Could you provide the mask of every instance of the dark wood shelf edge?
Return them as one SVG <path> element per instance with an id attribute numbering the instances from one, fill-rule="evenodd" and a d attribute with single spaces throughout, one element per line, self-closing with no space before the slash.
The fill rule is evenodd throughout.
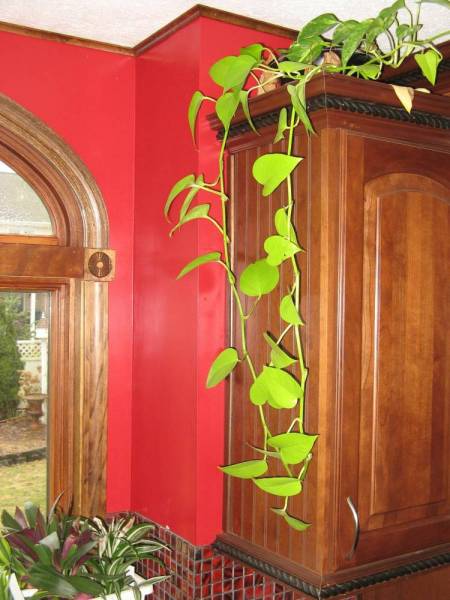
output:
<path id="1" fill-rule="evenodd" d="M 310 82 L 307 92 L 307 105 L 310 113 L 330 109 L 349 112 L 447 130 L 450 129 L 450 103 L 448 98 L 443 96 L 423 93 L 416 94 L 413 110 L 409 113 L 403 108 L 390 85 L 383 82 L 364 81 L 341 75 L 324 74 L 318 76 Z M 250 100 L 250 110 L 254 126 L 258 129 L 277 124 L 279 111 L 283 107 L 290 106 L 290 99 L 285 86 Z M 235 137 L 251 131 L 251 127 L 240 108 L 230 130 L 229 137 Z M 219 138 L 224 134 L 222 126 L 215 113 L 208 116 L 212 129 L 216 131 Z"/>
<path id="2" fill-rule="evenodd" d="M 401 564 L 365 575 L 357 576 L 342 582 L 322 584 L 311 583 L 275 565 L 253 555 L 231 544 L 221 536 L 215 540 L 213 547 L 218 552 L 232 557 L 293 588 L 318 599 L 332 598 L 340 595 L 387 582 L 391 580 L 444 566 L 450 564 L 450 550 Z"/>

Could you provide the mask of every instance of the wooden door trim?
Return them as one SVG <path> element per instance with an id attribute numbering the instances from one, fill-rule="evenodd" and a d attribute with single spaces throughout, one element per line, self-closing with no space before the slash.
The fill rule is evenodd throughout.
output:
<path id="1" fill-rule="evenodd" d="M 38 244 L 30 244 L 30 236 L 18 237 L 4 236 L 0 241 L 0 254 L 9 261 L 2 260 L 0 271 L 0 289 L 51 290 L 55 309 L 52 314 L 51 359 L 55 381 L 50 384 L 56 408 L 51 417 L 55 432 L 50 447 L 50 459 L 56 467 L 50 478 L 50 502 L 63 490 L 62 506 L 75 512 L 90 515 L 104 513 L 106 508 L 106 488 L 108 333 L 108 282 L 112 273 L 103 279 L 87 272 L 87 258 L 92 251 L 108 248 L 109 227 L 106 209 L 100 191 L 88 169 L 64 141 L 39 119 L 4 95 L 0 95 L 0 157 L 32 185 L 52 215 L 56 235 L 47 240 L 39 236 Z M 113 257 L 113 253 L 107 250 L 108 257 Z"/>
<path id="2" fill-rule="evenodd" d="M 5 95 L 0 94 L 0 159 L 4 159 L 27 180 L 38 193 L 51 212 L 61 214 L 60 236 L 64 245 L 107 248 L 108 244 L 109 230 L 107 213 L 99 188 L 90 172 L 81 160 L 73 151 L 52 129 L 31 113 Z"/>

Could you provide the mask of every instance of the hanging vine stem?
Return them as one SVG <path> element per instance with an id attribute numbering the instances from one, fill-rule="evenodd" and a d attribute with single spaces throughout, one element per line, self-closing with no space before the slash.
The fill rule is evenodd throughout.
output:
<path id="1" fill-rule="evenodd" d="M 205 182 L 202 175 L 188 174 L 174 185 L 167 199 L 164 212 L 167 218 L 174 200 L 181 194 L 187 192 L 179 213 L 179 219 L 171 234 L 193 220 L 202 219 L 214 226 L 220 233 L 222 242 L 220 251 L 210 252 L 194 259 L 179 272 L 181 278 L 202 264 L 215 263 L 224 268 L 239 319 L 240 351 L 233 347 L 225 348 L 212 363 L 206 385 L 211 388 L 224 380 L 239 363 L 248 368 L 251 381 L 249 392 L 250 402 L 257 408 L 263 436 L 262 448 L 247 443 L 261 458 L 221 467 L 222 471 L 231 476 L 251 480 L 260 489 L 279 498 L 283 503 L 281 508 L 272 508 L 290 527 L 302 532 L 310 525 L 288 513 L 289 499 L 300 494 L 313 456 L 312 451 L 318 436 L 305 433 L 305 402 L 308 373 L 301 338 L 301 273 L 296 255 L 302 251 L 295 229 L 295 200 L 293 190 L 293 173 L 303 159 L 294 155 L 294 132 L 301 125 L 308 135 L 315 133 L 307 112 L 306 85 L 316 74 L 329 72 L 375 80 L 379 78 L 385 65 L 397 68 L 414 52 L 416 61 L 426 79 L 433 85 L 442 55 L 432 42 L 448 32 L 420 40 L 420 5 L 427 0 L 416 2 L 416 17 L 402 0 L 397 0 L 372 19 L 342 21 L 330 13 L 320 15 L 304 26 L 291 46 L 279 55 L 257 43 L 241 49 L 239 55 L 223 57 L 211 67 L 210 76 L 223 90 L 217 99 L 196 90 L 190 103 L 188 117 L 193 138 L 198 112 L 203 102 L 213 102 L 224 133 L 218 154 L 217 178 L 211 183 Z M 287 135 L 286 152 L 276 152 L 260 156 L 253 165 L 253 176 L 262 187 L 262 196 L 268 196 L 283 184 L 287 190 L 287 204 L 276 211 L 274 218 L 275 232 L 264 241 L 267 256 L 247 265 L 237 277 L 231 264 L 230 251 L 233 241 L 228 230 L 227 207 L 232 200 L 227 193 L 225 183 L 225 154 L 231 123 L 240 105 L 253 130 L 248 102 L 250 93 L 286 77 L 291 81 L 286 87 L 291 101 L 290 111 L 281 108 L 274 143 L 280 142 Z M 291 266 L 292 278 L 280 303 L 279 314 L 285 324 L 278 335 L 267 332 L 262 335 L 270 351 L 270 362 L 259 370 L 255 367 L 247 334 L 249 321 L 256 313 L 261 298 L 277 288 L 283 262 Z M 272 435 L 268 423 L 271 411 L 287 410 L 291 413 L 296 409 L 297 414 L 286 431 Z M 210 204 L 192 204 L 199 192 L 220 203 L 221 223 L 210 216 Z M 410 110 L 414 90 L 393 86 L 395 93 L 406 110 Z M 285 351 L 282 345 L 291 329 L 295 357 Z M 366 60 L 363 64 L 351 64 L 350 59 L 355 52 L 364 52 Z M 254 299 L 253 306 L 245 313 L 242 295 Z M 389 41 L 389 50 L 382 50 L 378 42 L 380 35 Z M 331 50 L 334 54 L 331 61 L 320 59 Z M 271 469 L 274 463 L 280 465 L 285 475 L 280 477 L 278 469 Z M 402 23 L 402 10 L 406 10 L 407 22 Z M 260 76 L 269 74 L 268 80 L 262 81 Z"/>
<path id="2" fill-rule="evenodd" d="M 219 182 L 221 197 L 222 229 L 223 231 L 223 250 L 225 262 L 229 275 L 228 281 L 239 313 L 241 337 L 242 355 L 242 360 L 246 360 L 253 382 L 257 377 L 251 356 L 248 349 L 247 338 L 247 321 L 249 315 L 245 315 L 240 297 L 236 285 L 236 278 L 233 272 L 230 260 L 229 246 L 231 242 L 228 235 L 226 203 L 230 200 L 225 192 L 224 169 L 224 155 L 229 132 L 229 127 L 225 130 L 218 159 L 219 169 Z M 264 433 L 264 450 L 267 450 L 267 441 L 271 434 L 261 405 L 259 408 L 259 416 Z"/>

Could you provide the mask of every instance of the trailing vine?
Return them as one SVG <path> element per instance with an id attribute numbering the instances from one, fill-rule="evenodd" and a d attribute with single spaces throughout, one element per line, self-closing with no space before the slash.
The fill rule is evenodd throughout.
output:
<path id="1" fill-rule="evenodd" d="M 306 24 L 290 47 L 277 53 L 257 43 L 240 49 L 239 55 L 223 57 L 210 68 L 210 76 L 222 91 L 216 99 L 196 90 L 189 105 L 188 118 L 194 141 L 197 116 L 203 101 L 212 102 L 223 127 L 223 135 L 218 154 L 217 178 L 209 183 L 201 175 L 188 174 L 174 185 L 167 199 L 164 212 L 167 218 L 176 197 L 185 193 L 172 234 L 190 221 L 203 219 L 220 231 L 222 249 L 196 257 L 179 272 L 178 279 L 205 263 L 216 263 L 224 270 L 239 318 L 240 348 L 228 347 L 218 355 L 211 366 L 206 384 L 210 388 L 224 380 L 239 363 L 245 363 L 251 376 L 250 401 L 258 411 L 263 440 L 262 447 L 254 447 L 255 459 L 220 467 L 227 475 L 250 480 L 260 489 L 279 498 L 282 505 L 271 509 L 297 531 L 308 529 L 309 524 L 289 513 L 289 499 L 301 493 L 318 436 L 305 432 L 304 409 L 308 371 L 302 346 L 301 329 L 304 325 L 300 312 L 301 296 L 301 274 L 297 257 L 302 250 L 294 224 L 293 173 L 303 159 L 293 154 L 294 131 L 301 125 L 308 135 L 315 133 L 306 106 L 306 86 L 311 79 L 321 73 L 334 73 L 374 80 L 379 78 L 385 67 L 397 68 L 412 54 L 426 79 L 433 85 L 442 55 L 432 42 L 436 39 L 448 35 L 449 31 L 420 40 L 421 23 L 420 18 L 421 5 L 429 1 L 450 8 L 449 0 L 423 0 L 415 2 L 415 12 L 402 0 L 398 0 L 373 18 L 360 21 L 339 19 L 331 12 L 321 15 Z M 253 176 L 262 187 L 262 196 L 268 196 L 281 185 L 286 185 L 287 203 L 274 214 L 274 232 L 264 242 L 265 257 L 249 264 L 239 274 L 235 272 L 230 256 L 231 240 L 227 219 L 227 206 L 231 199 L 225 185 L 225 154 L 231 122 L 240 106 L 254 131 L 249 108 L 249 97 L 286 78 L 292 109 L 281 108 L 274 143 L 287 139 L 287 151 L 262 155 L 253 164 Z M 278 288 L 280 266 L 290 262 L 292 277 L 280 302 L 279 313 L 284 325 L 282 331 L 263 333 L 264 340 L 270 350 L 270 362 L 257 372 L 247 336 L 248 323 L 263 296 Z M 295 416 L 286 432 L 271 432 L 267 416 L 270 410 L 295 410 Z M 393 85 L 395 92 L 405 109 L 410 111 L 415 90 Z M 220 220 L 211 217 L 211 203 L 192 204 L 201 190 L 220 206 Z M 285 351 L 284 344 L 287 334 L 293 334 L 295 356 Z M 281 477 L 269 469 L 269 458 L 279 463 L 284 471 Z M 246 313 L 240 293 L 254 300 L 252 308 Z"/>

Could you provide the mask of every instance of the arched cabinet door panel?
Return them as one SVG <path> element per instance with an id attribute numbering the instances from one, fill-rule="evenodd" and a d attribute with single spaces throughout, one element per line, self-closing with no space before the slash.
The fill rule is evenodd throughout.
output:
<path id="1" fill-rule="evenodd" d="M 6 201 L 3 213 L 3 227 L 0 231 L 0 289 L 33 292 L 45 291 L 51 294 L 49 376 L 49 446 L 48 498 L 50 502 L 63 491 L 62 505 L 77 513 L 96 514 L 105 512 L 106 474 L 106 429 L 108 342 L 108 295 L 107 282 L 114 276 L 114 252 L 108 249 L 108 218 L 101 194 L 88 169 L 66 144 L 42 122 L 7 97 L 0 95 L 0 161 L 21 178 L 29 194 L 34 193 L 42 201 L 50 222 L 46 228 L 28 231 L 19 221 L 44 220 L 37 209 L 30 215 L 25 207 L 23 215 L 14 224 Z"/>
<path id="2" fill-rule="evenodd" d="M 359 542 L 353 559 L 355 563 L 365 563 L 446 543 L 450 538 L 450 467 L 449 454 L 450 432 L 449 400 L 450 394 L 450 345 L 448 333 L 450 318 L 449 270 L 450 258 L 450 189 L 426 176 L 404 173 L 392 173 L 370 180 L 364 187 L 362 247 L 361 310 L 360 331 L 352 333 L 360 350 L 360 387 L 359 430 L 356 434 L 358 453 L 357 485 L 353 488 L 352 501 L 357 511 L 360 529 Z M 347 374 L 352 363 L 347 361 Z"/>

